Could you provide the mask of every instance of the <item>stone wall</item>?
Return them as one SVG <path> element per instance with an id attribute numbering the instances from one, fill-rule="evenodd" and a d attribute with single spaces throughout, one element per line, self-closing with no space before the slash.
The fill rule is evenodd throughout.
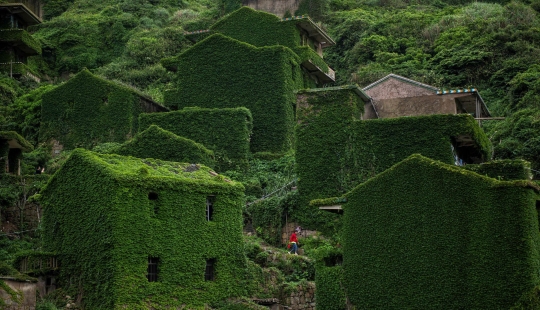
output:
<path id="1" fill-rule="evenodd" d="M 253 8 L 253 9 L 263 11 L 274 14 L 280 17 L 284 16 L 286 12 L 290 12 L 293 16 L 299 6 L 300 0 L 243 0 L 243 5 Z"/>
<path id="2" fill-rule="evenodd" d="M 315 288 L 315 282 L 307 282 L 296 287 L 289 295 L 285 297 L 282 303 L 285 309 L 296 310 L 302 309 L 311 310 L 316 310 L 315 295 L 316 286 Z"/>
<path id="3" fill-rule="evenodd" d="M 36 283 L 32 282 L 20 281 L 8 278 L 0 278 L 0 281 L 4 282 L 10 289 L 16 292 L 17 297 L 14 298 L 0 286 L 0 298 L 4 301 L 5 305 L 1 309 L 10 310 L 34 310 L 36 305 Z"/>

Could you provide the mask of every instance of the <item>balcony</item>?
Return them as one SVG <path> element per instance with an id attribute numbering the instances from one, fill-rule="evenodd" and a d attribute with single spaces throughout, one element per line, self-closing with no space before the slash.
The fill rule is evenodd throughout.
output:
<path id="1" fill-rule="evenodd" d="M 39 83 L 40 82 L 40 78 L 29 68 L 23 63 L 21 62 L 2 62 L 4 63 L 0 63 L 0 72 L 7 72 L 9 76 L 19 77 L 24 76 L 29 78 Z"/>
<path id="2" fill-rule="evenodd" d="M 41 45 L 26 31 L 22 29 L 0 29 L 0 41 L 3 45 L 6 43 L 17 48 L 22 51 L 28 56 L 36 55 L 41 54 Z"/>
<path id="3" fill-rule="evenodd" d="M 316 77 L 320 84 L 323 84 L 335 82 L 335 72 L 332 68 L 328 67 L 328 72 L 324 72 L 319 66 L 315 65 L 311 59 L 309 59 L 302 62 L 301 65 L 306 69 L 308 73 Z"/>
<path id="4" fill-rule="evenodd" d="M 18 16 L 29 26 L 39 24 L 42 22 L 43 11 L 42 6 L 39 0 L 28 0 L 10 1 L 8 0 L 9 3 L 0 3 L 0 10 L 7 10 L 9 14 L 13 14 Z"/>

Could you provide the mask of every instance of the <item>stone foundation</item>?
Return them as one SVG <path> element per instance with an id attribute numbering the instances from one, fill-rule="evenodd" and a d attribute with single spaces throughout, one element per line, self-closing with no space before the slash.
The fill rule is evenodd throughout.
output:
<path id="1" fill-rule="evenodd" d="M 296 310 L 303 309 L 312 310 L 316 310 L 315 295 L 316 286 L 315 288 L 315 282 L 308 282 L 305 284 L 299 285 L 296 289 L 283 299 L 282 304 L 285 309 Z"/>

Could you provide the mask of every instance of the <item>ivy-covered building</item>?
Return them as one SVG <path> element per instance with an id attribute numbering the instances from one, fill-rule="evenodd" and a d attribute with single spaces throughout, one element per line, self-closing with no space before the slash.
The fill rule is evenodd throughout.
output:
<path id="1" fill-rule="evenodd" d="M 445 90 L 429 85 L 425 84 L 394 74 L 390 74 L 363 88 L 363 91 L 372 99 L 370 104 L 366 104 L 365 109 L 364 119 L 389 118 L 394 118 L 398 117 L 440 114 L 469 114 L 478 119 L 484 119 L 490 117 L 490 113 L 485 104 L 477 89 L 473 88 L 469 88 L 452 90 Z"/>
<path id="2" fill-rule="evenodd" d="M 42 23 L 43 9 L 40 0 L 26 0 L 22 1 L 0 0 L 0 71 L 5 72 L 14 77 L 27 76 L 38 81 L 39 79 L 34 72 L 31 71 L 27 65 L 27 57 L 41 54 L 41 45 L 31 36 L 27 30 L 29 26 Z"/>
<path id="3" fill-rule="evenodd" d="M 245 294 L 246 260 L 243 250 L 242 223 L 243 185 L 222 177 L 205 166 L 113 155 L 102 155 L 77 148 L 42 191 L 40 200 L 43 206 L 44 244 L 45 249 L 56 254 L 60 267 L 56 285 L 79 298 L 85 309 L 100 309 L 199 308 L 207 304 Z"/>
<path id="4" fill-rule="evenodd" d="M 465 114 L 452 115 L 447 114 L 367 120 L 362 120 L 365 104 L 370 100 L 363 91 L 354 87 L 337 87 L 337 88 L 305 90 L 298 93 L 296 139 L 296 161 L 298 177 L 298 188 L 302 206 L 309 208 L 309 212 L 318 212 L 307 205 L 309 201 L 315 199 L 342 195 L 361 183 L 415 153 L 450 164 L 471 164 L 483 162 L 490 158 L 491 145 L 489 140 L 472 116 Z M 307 219 L 319 222 L 308 223 L 315 227 L 332 222 L 323 214 Z"/>
<path id="5" fill-rule="evenodd" d="M 25 139 L 14 131 L 0 131 L 0 162 L 3 166 L 3 168 L 0 172 L 3 173 L 7 173 L 16 175 L 20 175 L 21 171 L 21 163 L 22 153 L 31 151 L 35 148 Z"/>
<path id="6" fill-rule="evenodd" d="M 214 152 L 214 157 L 218 171 L 224 171 L 228 169 L 245 168 L 248 160 L 250 141 L 253 123 L 251 112 L 247 109 L 242 107 L 234 108 L 224 108 L 218 109 L 191 107 L 180 110 L 163 113 L 144 113 L 140 115 L 140 129 L 143 130 L 155 125 L 178 136 L 192 140 L 203 145 Z M 170 149 L 170 145 L 164 148 Z"/>
<path id="7" fill-rule="evenodd" d="M 177 135 L 169 131 L 167 131 L 155 125 L 151 126 L 139 133 L 132 139 L 119 146 L 113 153 L 125 156 L 131 156 L 141 158 L 151 158 L 169 161 L 198 164 L 202 164 L 211 167 L 215 166 L 214 153 L 203 145 L 192 140 Z"/>
<path id="8" fill-rule="evenodd" d="M 330 84 L 335 80 L 334 74 L 322 58 L 322 48 L 335 44 L 330 37 L 308 17 L 290 18 L 286 20 L 265 12 L 259 12 L 247 7 L 243 7 L 219 20 L 210 29 L 187 34 L 191 39 L 198 42 L 191 48 L 175 57 L 165 59 L 161 62 L 166 68 L 176 73 L 173 87 L 165 93 L 164 100 L 165 105 L 173 109 L 196 106 L 210 108 L 222 108 L 247 107 L 253 115 L 253 133 L 251 141 L 251 152 L 281 153 L 291 148 L 293 139 L 295 90 Z"/>
<path id="9" fill-rule="evenodd" d="M 132 138 L 138 131 L 138 116 L 142 113 L 164 112 L 169 110 L 132 88 L 112 82 L 97 76 L 85 69 L 66 82 L 48 92 L 43 94 L 41 112 L 40 141 L 55 143 L 57 148 L 73 149 L 77 147 L 91 148 L 99 143 L 110 142 L 122 143 Z"/>
<path id="10" fill-rule="evenodd" d="M 339 271 L 340 267 L 327 267 L 319 279 L 323 284 L 317 298 L 331 299 L 332 289 L 343 285 L 349 302 L 357 308 L 364 309 L 509 309 L 518 304 L 527 302 L 536 292 L 535 287 L 539 286 L 540 247 L 538 186 L 528 180 L 502 181 L 415 154 L 358 186 L 343 196 L 314 202 L 320 205 L 340 205 L 343 209 L 343 275 Z M 346 308 L 342 297 L 336 301 L 336 308 Z"/>

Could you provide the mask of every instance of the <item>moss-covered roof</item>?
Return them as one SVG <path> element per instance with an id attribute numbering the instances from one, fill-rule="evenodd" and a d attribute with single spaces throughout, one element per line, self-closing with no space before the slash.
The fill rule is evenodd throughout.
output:
<path id="1" fill-rule="evenodd" d="M 197 163 L 212 166 L 215 164 L 213 158 L 215 153 L 208 149 L 203 145 L 187 138 L 179 136 L 156 125 L 151 125 L 149 128 L 139 133 L 131 140 L 126 142 L 113 152 L 120 155 L 131 156 L 142 158 L 152 158 L 169 161 L 178 162 Z"/>
<path id="2" fill-rule="evenodd" d="M 116 81 L 109 80 L 101 76 L 95 75 L 85 68 L 78 73 L 65 83 L 59 86 L 60 88 L 64 85 L 71 83 L 76 83 L 77 80 L 87 78 L 91 78 L 98 79 L 105 82 L 114 87 L 125 89 L 141 98 L 142 98 L 162 111 L 168 111 L 168 109 L 160 104 L 152 100 L 149 95 L 145 94 L 139 90 L 135 88 L 121 83 Z"/>
<path id="3" fill-rule="evenodd" d="M 419 154 L 413 154 L 390 168 L 361 184 L 351 191 L 344 195 L 345 199 L 353 194 L 360 187 L 368 186 L 373 182 L 377 182 L 377 179 L 393 173 L 398 170 L 403 166 L 409 166 L 411 165 L 416 166 L 420 169 L 427 167 L 431 169 L 437 169 L 463 175 L 464 177 L 473 178 L 477 178 L 477 182 L 485 182 L 490 183 L 490 186 L 495 187 L 523 187 L 532 189 L 538 192 L 540 188 L 536 183 L 528 180 L 524 180 L 502 181 L 468 170 L 458 166 L 447 164 L 437 160 L 434 160 Z M 319 205 L 321 204 L 314 200 L 313 204 Z"/>
<path id="4" fill-rule="evenodd" d="M 31 151 L 35 148 L 25 139 L 20 135 L 17 133 L 13 131 L 0 131 L 0 140 L 7 140 L 10 144 L 10 148 L 19 148 L 26 152 Z"/>
<path id="5" fill-rule="evenodd" d="M 76 158 L 85 162 L 91 163 L 94 168 L 101 168 L 109 173 L 115 178 L 119 180 L 149 178 L 163 178 L 172 181 L 186 181 L 193 182 L 195 181 L 208 182 L 215 184 L 231 184 L 241 186 L 240 183 L 234 182 L 216 173 L 210 168 L 205 166 L 186 163 L 171 162 L 154 159 L 146 159 L 110 154 L 100 154 L 82 149 L 75 149 L 68 160 L 72 158 Z"/>

